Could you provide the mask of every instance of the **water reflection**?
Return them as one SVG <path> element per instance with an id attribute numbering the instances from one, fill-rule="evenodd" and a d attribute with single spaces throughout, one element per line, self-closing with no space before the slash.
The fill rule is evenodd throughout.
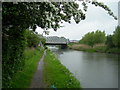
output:
<path id="1" fill-rule="evenodd" d="M 57 46 L 53 45 L 55 46 L 50 45 L 48 46 L 47 46 L 50 50 L 59 55 L 62 54 L 63 54 L 63 50 L 58 47 L 60 46 L 55 45 Z"/>
<path id="2" fill-rule="evenodd" d="M 91 53 L 79 51 L 71 50 L 61 50 L 57 49 L 55 50 L 51 50 L 60 56 L 58 58 L 60 59 L 61 63 L 65 65 L 74 75 L 79 81 L 80 79 L 81 84 L 83 88 L 118 88 L 118 57 L 117 55 L 101 53 Z"/>

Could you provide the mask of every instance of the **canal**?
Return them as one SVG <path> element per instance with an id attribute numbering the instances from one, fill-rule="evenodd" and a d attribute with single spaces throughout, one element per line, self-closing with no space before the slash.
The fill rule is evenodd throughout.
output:
<path id="1" fill-rule="evenodd" d="M 57 54 L 58 57 L 61 63 L 68 68 L 70 72 L 72 72 L 75 77 L 80 81 L 82 87 L 85 88 L 118 88 L 118 56 L 114 54 L 98 53 L 92 53 L 80 51 L 72 50 L 66 49 L 68 50 L 60 50 L 56 48 L 49 48 L 56 54 Z"/>

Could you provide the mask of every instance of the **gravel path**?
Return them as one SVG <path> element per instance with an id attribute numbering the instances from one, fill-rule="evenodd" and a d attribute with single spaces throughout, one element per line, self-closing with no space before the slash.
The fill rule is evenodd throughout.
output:
<path id="1" fill-rule="evenodd" d="M 45 84 L 43 82 L 43 69 L 44 61 L 43 63 L 44 57 L 46 54 L 46 50 L 45 50 L 41 59 L 38 65 L 38 66 L 37 70 L 33 77 L 33 80 L 32 80 L 30 88 L 45 88 Z"/>

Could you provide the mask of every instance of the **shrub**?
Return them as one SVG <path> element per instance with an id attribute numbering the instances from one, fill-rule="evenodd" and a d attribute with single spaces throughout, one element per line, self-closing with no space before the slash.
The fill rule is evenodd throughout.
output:
<path id="1" fill-rule="evenodd" d="M 7 33 L 3 33 L 5 32 L 3 30 L 2 41 L 3 41 L 2 46 L 2 70 L 3 68 L 2 73 L 2 83 L 3 81 L 2 86 L 5 88 L 9 88 L 10 84 L 9 82 L 10 82 L 14 75 L 18 70 L 21 70 L 24 65 L 24 57 L 23 53 L 25 48 L 26 43 L 25 36 L 25 31 L 23 30 L 14 30 L 13 28 L 13 30 Z"/>

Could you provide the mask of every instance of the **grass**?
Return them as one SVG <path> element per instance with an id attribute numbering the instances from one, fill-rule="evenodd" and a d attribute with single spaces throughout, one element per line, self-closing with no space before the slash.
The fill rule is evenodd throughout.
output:
<path id="1" fill-rule="evenodd" d="M 111 48 L 107 50 L 107 53 L 111 53 L 120 54 L 120 48 Z"/>
<path id="2" fill-rule="evenodd" d="M 94 49 L 90 46 L 83 44 L 73 44 L 68 46 L 70 47 L 68 48 L 81 51 L 94 52 L 95 52 L 95 49 Z"/>
<path id="3" fill-rule="evenodd" d="M 35 49 L 33 48 L 27 48 L 24 53 L 26 58 L 25 59 L 25 66 L 24 66 L 22 71 L 18 71 L 15 75 L 12 81 L 11 82 L 11 87 L 14 88 L 29 88 L 29 87 L 31 83 L 32 78 L 37 68 L 37 65 L 40 59 L 43 54 L 44 49 L 40 48 Z"/>
<path id="4" fill-rule="evenodd" d="M 80 88 L 80 83 L 73 75 L 66 67 L 62 65 L 55 55 L 49 50 L 47 50 L 47 53 L 44 60 L 44 81 L 47 85 L 49 88 L 53 86 L 54 84 L 54 87 L 59 88 Z"/>
<path id="5" fill-rule="evenodd" d="M 104 44 L 97 44 L 92 47 L 89 46 L 84 44 L 77 44 L 73 43 L 75 44 L 71 43 L 73 44 L 68 45 L 70 49 L 78 50 L 81 51 L 92 52 L 96 52 L 107 53 L 120 54 L 120 48 L 109 48 Z"/>
<path id="6" fill-rule="evenodd" d="M 92 52 L 106 52 L 107 48 L 106 49 L 106 45 L 102 44 L 97 44 L 92 47 L 88 45 L 82 44 L 72 44 L 74 45 L 70 45 L 69 48 L 72 49 L 81 51 Z"/>

